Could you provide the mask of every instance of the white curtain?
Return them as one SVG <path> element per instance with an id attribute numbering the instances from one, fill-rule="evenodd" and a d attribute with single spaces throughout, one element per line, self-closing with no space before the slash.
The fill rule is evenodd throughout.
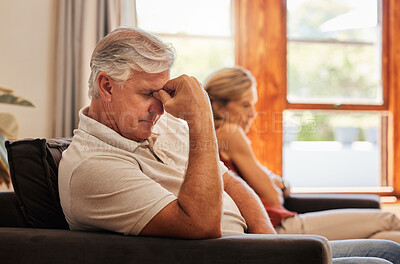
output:
<path id="1" fill-rule="evenodd" d="M 97 42 L 103 37 L 121 24 L 120 5 L 120 0 L 58 0 L 56 57 L 55 82 L 53 124 L 53 137 L 71 137 L 73 129 L 77 128 L 78 120 L 78 113 L 79 109 L 88 104 L 89 100 L 87 93 L 88 89 L 88 80 L 90 73 L 89 63 L 91 54 Z"/>

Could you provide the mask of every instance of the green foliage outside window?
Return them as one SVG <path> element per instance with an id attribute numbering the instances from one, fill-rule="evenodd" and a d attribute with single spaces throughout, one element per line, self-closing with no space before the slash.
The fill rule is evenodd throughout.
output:
<path id="1" fill-rule="evenodd" d="M 287 56 L 288 82 L 288 98 L 289 102 L 306 103 L 325 103 L 382 104 L 381 74 L 381 29 L 378 20 L 378 0 L 339 0 L 331 1 L 309 0 L 287 0 L 288 10 L 287 30 L 288 34 Z M 367 24 L 357 25 L 356 15 L 360 13 Z M 326 25 L 333 21 L 338 22 L 330 24 L 338 25 L 338 29 L 332 28 L 327 29 Z"/>
<path id="2" fill-rule="evenodd" d="M 381 100 L 379 90 L 376 88 L 380 86 L 380 77 L 381 73 L 377 56 L 374 56 L 375 47 L 371 46 L 345 46 L 334 44 L 327 45 L 317 44 L 290 43 L 288 46 L 288 99 L 297 98 L 311 98 L 315 100 L 330 100 L 334 103 L 339 102 L 345 102 L 352 98 L 352 102 L 372 101 Z"/>

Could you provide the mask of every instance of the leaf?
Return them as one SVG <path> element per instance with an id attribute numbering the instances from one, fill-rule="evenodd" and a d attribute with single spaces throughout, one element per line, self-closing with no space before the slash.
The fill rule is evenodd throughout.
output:
<path id="1" fill-rule="evenodd" d="M 0 103 L 4 103 L 9 104 L 27 106 L 34 107 L 34 105 L 29 101 L 21 97 L 17 96 L 16 96 L 10 93 L 8 93 L 0 95 Z"/>
<path id="2" fill-rule="evenodd" d="M 13 91 L 10 89 L 0 86 L 0 92 L 12 93 Z"/>

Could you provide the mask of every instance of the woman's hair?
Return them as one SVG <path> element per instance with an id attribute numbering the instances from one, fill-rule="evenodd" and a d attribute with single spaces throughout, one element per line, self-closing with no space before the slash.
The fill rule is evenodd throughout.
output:
<path id="1" fill-rule="evenodd" d="M 227 104 L 229 101 L 233 100 L 240 99 L 245 92 L 252 88 L 256 86 L 256 81 L 253 75 L 247 70 L 241 67 L 236 66 L 236 67 L 222 69 L 210 75 L 206 81 L 205 80 L 204 88 L 208 94 L 212 105 L 213 106 L 214 118 L 216 121 L 224 119 L 223 117 L 217 113 L 213 104 L 214 102 L 218 102 L 223 105 Z"/>
<path id="2" fill-rule="evenodd" d="M 121 27 L 114 30 L 101 40 L 99 42 L 93 52 L 90 63 L 91 71 L 89 82 L 89 98 L 96 98 L 100 96 L 97 88 L 97 77 L 100 72 L 105 72 L 111 78 L 116 81 L 119 85 L 123 85 L 131 76 L 132 70 L 150 73 L 159 73 L 168 70 L 172 67 L 175 57 L 175 52 L 172 45 L 163 43 L 159 38 L 137 28 L 131 27 Z"/>

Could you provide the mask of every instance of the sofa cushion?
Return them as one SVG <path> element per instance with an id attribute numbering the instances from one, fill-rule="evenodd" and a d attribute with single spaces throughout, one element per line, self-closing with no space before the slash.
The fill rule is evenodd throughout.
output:
<path id="1" fill-rule="evenodd" d="M 0 227 L 29 227 L 22 212 L 15 194 L 13 191 L 5 191 L 0 193 Z"/>
<path id="2" fill-rule="evenodd" d="M 43 139 L 25 139 L 27 140 L 9 141 L 5 142 L 8 153 L 8 158 L 12 183 L 24 216 L 28 224 L 33 227 L 44 228 L 53 228 L 68 229 L 68 225 L 66 221 L 60 204 L 58 192 L 58 165 L 63 152 L 70 144 L 71 139 L 53 139 L 49 140 Z"/>

